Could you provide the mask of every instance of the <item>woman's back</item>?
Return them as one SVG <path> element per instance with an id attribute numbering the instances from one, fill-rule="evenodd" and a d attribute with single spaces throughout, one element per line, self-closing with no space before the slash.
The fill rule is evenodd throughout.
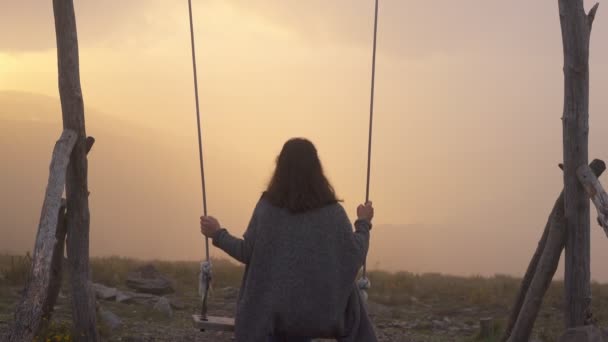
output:
<path id="1" fill-rule="evenodd" d="M 237 307 L 236 330 L 237 340 L 258 341 L 253 336 L 266 336 L 270 333 L 297 336 L 337 337 L 350 335 L 360 319 L 360 300 L 354 282 L 367 250 L 369 234 L 369 222 L 362 220 L 356 222 L 357 232 L 353 235 L 352 226 L 343 208 L 337 204 L 298 214 L 274 206 L 262 199 L 257 206 L 245 236 L 251 247 L 242 248 L 233 243 L 231 236 L 224 230 L 214 238 L 214 244 L 247 263 Z"/>
<path id="2" fill-rule="evenodd" d="M 345 341 L 376 341 L 375 336 L 355 284 L 355 278 L 365 259 L 368 247 L 373 209 L 370 203 L 359 207 L 358 212 L 360 219 L 355 222 L 355 232 L 331 185 L 325 175 L 315 147 L 306 139 L 296 138 L 287 141 L 278 157 L 275 171 L 267 188 L 255 209 L 243 239 L 235 238 L 224 229 L 220 229 L 219 222 L 211 217 L 201 217 L 201 229 L 203 233 L 213 238 L 213 243 L 233 257 L 247 265 L 237 307 L 235 333 L 237 341 L 265 341 L 271 335 L 318 337 L 339 337 Z"/>

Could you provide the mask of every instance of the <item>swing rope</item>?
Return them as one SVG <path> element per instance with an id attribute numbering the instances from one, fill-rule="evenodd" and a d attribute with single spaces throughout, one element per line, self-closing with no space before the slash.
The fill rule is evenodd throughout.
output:
<path id="1" fill-rule="evenodd" d="M 202 194 L 203 215 L 207 217 L 207 208 L 205 180 L 201 126 L 198 84 L 193 18 L 192 1 L 188 0 L 189 19 L 191 44 L 193 75 L 195 99 L 197 125 L 199 156 Z M 372 65 L 371 86 L 370 92 L 369 125 L 366 186 L 365 203 L 369 201 L 371 165 L 372 139 L 375 84 L 376 49 L 377 33 L 378 9 L 378 0 L 375 0 L 374 28 L 373 39 Z M 205 261 L 201 262 L 201 267 L 199 281 L 199 294 L 202 298 L 201 316 L 205 320 L 207 316 L 207 306 L 208 294 L 212 277 L 212 270 L 209 253 L 209 238 L 205 236 Z M 367 276 L 367 272 L 366 261 L 364 261 L 362 273 L 362 277 L 357 282 L 359 288 L 367 299 L 366 290 L 370 288 L 371 284 Z"/>
<path id="2" fill-rule="evenodd" d="M 375 83 L 376 50 L 377 32 L 378 10 L 378 0 L 375 0 L 374 30 L 373 35 L 372 69 L 371 80 L 369 119 L 368 153 L 367 164 L 367 172 L 366 185 L 365 202 L 367 203 L 369 200 L 370 185 L 371 163 L 373 120 L 374 105 Z M 367 272 L 366 261 L 364 261 L 362 273 L 362 277 L 357 282 L 360 290 L 364 291 L 370 288 L 371 284 L 367 276 Z"/>
<path id="3" fill-rule="evenodd" d="M 207 217 L 206 187 L 205 182 L 204 164 L 203 157 L 202 136 L 200 120 L 200 112 L 196 58 L 192 5 L 191 0 L 188 0 L 190 30 L 191 46 L 194 86 L 197 126 L 199 154 L 200 169 L 202 192 L 203 215 Z M 206 259 L 201 264 L 201 271 L 199 279 L 199 294 L 202 298 L 201 318 L 206 319 L 207 313 L 207 305 L 208 293 L 212 277 L 211 269 L 211 265 L 209 253 L 209 241 L 208 237 L 205 237 L 205 251 Z"/>

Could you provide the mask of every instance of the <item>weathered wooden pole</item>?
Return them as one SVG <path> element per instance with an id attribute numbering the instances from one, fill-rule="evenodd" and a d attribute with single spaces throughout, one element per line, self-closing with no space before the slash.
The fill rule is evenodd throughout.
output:
<path id="1" fill-rule="evenodd" d="M 591 30 L 598 4 L 594 6 L 588 14 L 584 11 L 584 0 L 558 0 L 563 44 L 564 62 L 564 76 L 563 139 L 564 177 L 564 198 L 566 229 L 565 262 L 565 323 L 568 328 L 584 325 L 591 314 L 590 309 L 591 296 L 590 281 L 590 209 L 589 200 L 576 174 L 578 167 L 588 164 L 589 104 L 589 47 Z"/>
<path id="2" fill-rule="evenodd" d="M 520 288 L 510 315 L 503 335 L 501 341 L 505 342 L 508 340 L 515 325 L 529 288 L 536 271 L 538 264 L 544 251 L 549 233 L 550 227 L 554 213 L 560 205 L 563 209 L 563 190 L 556 202 L 547 222 L 540 240 L 539 241 L 536 249 L 526 271 L 521 283 Z"/>
<path id="3" fill-rule="evenodd" d="M 90 222 L 88 196 L 87 171 L 87 149 L 83 97 L 80 82 L 77 32 L 73 0 L 53 0 L 53 6 L 57 46 L 59 87 L 63 117 L 63 126 L 76 132 L 78 137 L 72 153 L 66 179 L 67 223 L 67 251 L 72 298 L 72 310 L 74 326 L 74 341 L 99 341 L 96 325 L 96 320 L 94 300 L 89 285 L 89 228 Z"/>
<path id="4" fill-rule="evenodd" d="M 556 271 L 562 251 L 565 245 L 566 236 L 564 212 L 564 192 L 562 191 L 556 202 L 550 215 L 541 239 L 524 278 L 514 307 L 511 314 L 507 327 L 501 341 L 527 341 L 531 335 L 534 324 L 545 294 Z M 588 167 L 591 173 L 598 177 L 606 170 L 605 162 L 595 159 Z"/>
<path id="5" fill-rule="evenodd" d="M 577 171 L 578 178 L 597 209 L 598 216 L 597 221 L 602 228 L 608 237 L 608 194 L 604 189 L 598 179 L 598 175 L 593 173 L 593 169 L 586 166 L 581 166 Z"/>
<path id="6" fill-rule="evenodd" d="M 33 255 L 31 272 L 22 297 L 16 309 L 14 319 L 9 331 L 8 341 L 33 341 L 43 325 L 43 320 L 52 297 L 49 292 L 53 282 L 52 271 L 52 265 L 56 247 L 64 241 L 56 241 L 57 227 L 62 219 L 62 201 L 61 197 L 64 189 L 70 156 L 77 139 L 77 134 L 70 130 L 65 130 L 55 146 L 51 162 L 48 182 L 42 209 Z"/>
<path id="7" fill-rule="evenodd" d="M 564 212 L 563 191 L 551 215 L 549 224 L 550 228 L 546 243 L 545 248 L 539 261 L 533 278 L 530 284 L 509 340 L 510 342 L 528 341 L 532 333 L 532 330 L 543 301 L 546 292 L 550 285 L 558 266 L 561 254 L 566 242 L 566 223 Z M 589 169 L 593 173 L 598 176 L 602 174 L 606 167 L 602 161 L 594 160 Z"/>
<path id="8" fill-rule="evenodd" d="M 53 251 L 51 263 L 51 272 L 47 300 L 44 305 L 43 312 L 43 317 L 49 320 L 51 319 L 55 304 L 56 304 L 61 287 L 63 276 L 63 267 L 67 232 L 66 211 L 66 203 L 65 199 L 62 199 L 62 204 L 59 210 L 59 217 L 56 230 L 56 243 Z"/>

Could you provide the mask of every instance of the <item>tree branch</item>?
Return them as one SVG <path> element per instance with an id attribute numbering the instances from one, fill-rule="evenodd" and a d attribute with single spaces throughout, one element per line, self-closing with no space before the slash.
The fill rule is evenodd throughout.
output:
<path id="1" fill-rule="evenodd" d="M 589 12 L 588 16 L 589 24 L 590 28 L 592 26 L 595 19 L 596 13 L 598 9 L 599 5 L 599 3 L 596 3 Z"/>

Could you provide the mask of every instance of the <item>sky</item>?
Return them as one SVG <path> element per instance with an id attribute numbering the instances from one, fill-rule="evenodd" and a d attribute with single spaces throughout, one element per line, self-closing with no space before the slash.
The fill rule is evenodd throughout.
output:
<path id="1" fill-rule="evenodd" d="M 370 253 L 374 265 L 390 269 L 465 274 L 523 273 L 563 182 L 557 165 L 562 159 L 561 115 L 563 99 L 562 50 L 557 1 L 405 0 L 380 0 L 371 193 L 376 209 L 376 223 L 381 229 L 375 230 Z M 285 140 L 296 135 L 310 138 L 317 146 L 328 175 L 351 216 L 364 197 L 373 21 L 373 0 L 297 0 L 193 0 L 209 210 L 235 234 L 241 234 L 258 197 L 270 176 L 275 158 Z M 201 207 L 187 1 L 152 0 L 76 1 L 82 86 L 88 122 L 105 122 L 106 131 L 88 132 L 97 137 L 100 150 L 108 129 L 149 141 L 148 147 L 131 152 L 148 158 L 130 173 L 113 173 L 118 166 L 102 160 L 91 161 L 92 252 L 95 256 L 116 254 L 141 258 L 200 259 L 204 254 L 197 225 Z M 51 1 L 25 0 L 17 2 L 1 1 L 0 6 L 0 92 L 35 94 L 55 106 L 58 98 L 54 27 Z M 608 105 L 608 46 L 603 43 L 608 35 L 608 22 L 601 5 L 593 28 L 591 50 L 590 157 L 607 159 Z M 114 244 L 105 225 L 129 219 L 106 214 L 117 206 L 108 190 L 115 184 L 142 180 L 129 195 L 135 207 L 159 195 L 145 189 L 162 182 L 167 196 L 136 210 L 146 216 L 121 230 L 126 235 Z M 16 236 L 13 225 L 0 225 L 5 242 L 0 242 L 0 251 L 31 249 L 41 203 L 32 204 L 24 235 Z M 608 256 L 608 242 L 600 228 L 592 225 L 592 277 L 608 281 L 608 272 L 598 262 Z M 35 180 L 16 178 L 5 181 L 33 183 L 28 199 L 40 202 L 46 175 L 43 167 Z M 402 246 L 411 246 L 422 237 L 431 241 L 417 252 L 387 253 L 387 249 L 399 249 L 393 238 L 406 239 Z M 36 146 L 41 155 L 40 166 L 47 167 L 52 145 Z M 107 142 L 115 159 L 129 149 Z M 174 155 L 180 162 L 149 161 L 157 156 Z M 95 200 L 95 190 L 108 192 L 106 200 Z M 180 222 L 169 230 L 159 222 Z M 0 118 L 19 119 L 15 111 Z M 455 243 L 432 243 L 452 238 Z M 172 202 L 172 212 L 162 209 Z M 146 235 L 143 247 L 137 238 Z"/>

